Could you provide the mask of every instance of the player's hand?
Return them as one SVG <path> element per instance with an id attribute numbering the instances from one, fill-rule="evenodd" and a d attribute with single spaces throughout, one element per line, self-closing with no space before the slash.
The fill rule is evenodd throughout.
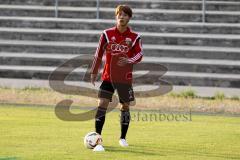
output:
<path id="1" fill-rule="evenodd" d="M 126 57 L 120 57 L 118 62 L 117 65 L 122 66 L 123 66 L 129 63 L 128 58 Z"/>
<path id="2" fill-rule="evenodd" d="M 95 83 L 97 75 L 98 74 L 91 74 L 91 82 L 95 87 Z"/>

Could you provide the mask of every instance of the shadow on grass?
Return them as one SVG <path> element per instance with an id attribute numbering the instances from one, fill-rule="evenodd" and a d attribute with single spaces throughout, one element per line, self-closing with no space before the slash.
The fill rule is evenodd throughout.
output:
<path id="1" fill-rule="evenodd" d="M 21 158 L 13 157 L 0 157 L 0 160 L 19 160 Z"/>
<path id="2" fill-rule="evenodd" d="M 146 149 L 147 147 L 140 148 L 136 147 L 133 145 L 130 146 L 126 148 L 120 147 L 121 146 L 117 147 L 109 146 L 104 146 L 106 150 L 106 151 L 120 153 L 128 153 L 139 154 L 153 156 L 166 156 L 166 154 L 159 152 L 157 152 L 153 150 Z"/>

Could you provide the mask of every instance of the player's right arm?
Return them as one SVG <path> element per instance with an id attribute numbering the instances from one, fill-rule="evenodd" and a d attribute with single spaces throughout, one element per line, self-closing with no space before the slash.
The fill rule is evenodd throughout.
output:
<path id="1" fill-rule="evenodd" d="M 102 61 L 102 57 L 105 51 L 105 46 L 107 42 L 106 38 L 104 33 L 102 33 L 100 38 L 98 46 L 95 53 L 91 69 L 90 74 L 91 72 L 91 82 L 94 86 L 95 84 L 95 82 L 98 72 L 100 66 Z"/>

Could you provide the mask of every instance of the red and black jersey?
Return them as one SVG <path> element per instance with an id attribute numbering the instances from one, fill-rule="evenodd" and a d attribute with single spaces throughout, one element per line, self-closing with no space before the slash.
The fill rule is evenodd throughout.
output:
<path id="1" fill-rule="evenodd" d="M 91 73 L 96 74 L 97 74 L 101 63 L 103 55 L 105 54 L 105 63 L 102 75 L 102 80 L 106 81 L 124 83 L 132 83 L 132 76 L 133 64 L 137 63 L 141 61 L 143 55 L 142 44 L 140 36 L 129 28 L 128 27 L 126 31 L 122 33 L 118 31 L 117 27 L 113 27 L 105 30 L 104 31 L 101 35 L 99 42 L 99 46 L 97 48 L 94 58 L 91 70 Z M 121 66 L 117 65 L 117 61 L 118 62 L 120 57 L 127 57 L 128 59 L 128 64 Z"/>

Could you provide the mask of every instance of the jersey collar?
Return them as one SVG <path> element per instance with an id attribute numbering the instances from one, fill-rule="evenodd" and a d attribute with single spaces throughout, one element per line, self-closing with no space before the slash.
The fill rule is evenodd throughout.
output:
<path id="1" fill-rule="evenodd" d="M 130 28 L 128 27 L 127 26 L 127 30 L 122 33 L 121 34 L 117 28 L 117 26 L 115 26 L 115 32 L 120 35 L 126 35 L 130 32 Z"/>

